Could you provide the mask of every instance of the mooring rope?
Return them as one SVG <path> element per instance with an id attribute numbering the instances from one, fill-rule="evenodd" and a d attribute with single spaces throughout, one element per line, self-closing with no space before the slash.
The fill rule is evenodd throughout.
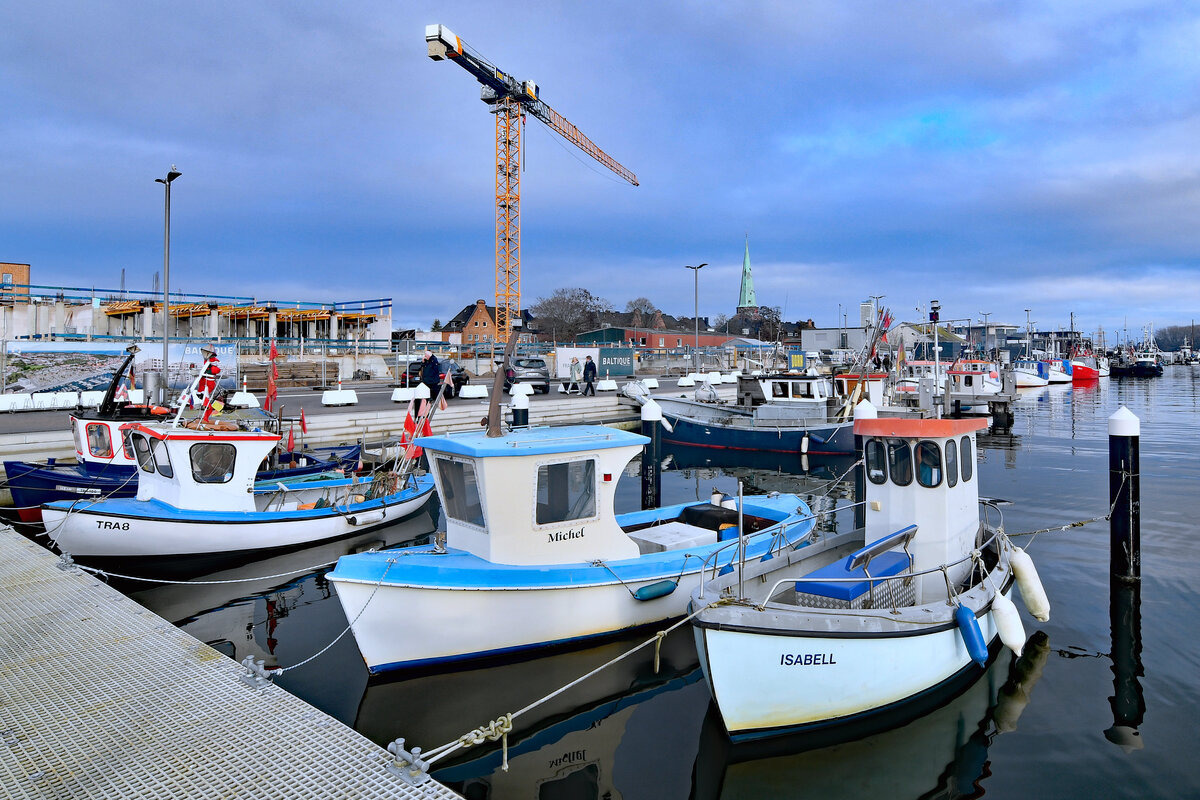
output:
<path id="1" fill-rule="evenodd" d="M 512 722 L 522 715 L 546 703 L 604 670 L 618 663 L 651 644 L 656 645 L 656 667 L 658 659 L 658 649 L 665 637 L 687 623 L 708 608 L 730 603 L 728 598 L 719 598 L 687 615 L 643 642 L 554 691 L 536 700 L 515 712 L 504 714 L 483 726 L 478 727 L 454 740 L 424 753 L 420 756 L 426 763 L 430 764 L 460 749 L 488 741 L 503 740 L 504 757 L 502 768 L 507 772 L 507 737 L 512 728 Z"/>
<path id="2" fill-rule="evenodd" d="M 1077 521 L 1026 532 L 1005 534 L 1010 538 L 1018 536 L 1036 536 L 1044 533 L 1061 532 L 1085 526 L 1094 523 L 1104 521 L 1110 521 L 1116 508 L 1117 499 L 1120 495 L 1130 474 L 1129 472 L 1123 471 L 1120 485 L 1114 494 L 1115 496 L 1106 515 Z"/>
<path id="3" fill-rule="evenodd" d="M 285 572 L 248 578 L 217 580 L 178 580 L 160 579 L 109 572 L 101 569 L 81 564 L 74 564 L 79 568 L 94 574 L 110 578 L 159 584 L 188 585 L 216 585 L 254 582 L 286 577 L 302 573 L 312 572 L 332 565 L 337 563 L 337 559 L 311 566 Z"/>

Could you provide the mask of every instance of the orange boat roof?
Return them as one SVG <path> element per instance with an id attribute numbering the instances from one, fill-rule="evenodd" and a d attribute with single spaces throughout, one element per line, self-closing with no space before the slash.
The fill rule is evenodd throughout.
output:
<path id="1" fill-rule="evenodd" d="M 854 430 L 855 435 L 908 438 L 948 438 L 987 428 L 987 420 L 983 418 L 944 419 L 893 418 L 855 419 Z"/>

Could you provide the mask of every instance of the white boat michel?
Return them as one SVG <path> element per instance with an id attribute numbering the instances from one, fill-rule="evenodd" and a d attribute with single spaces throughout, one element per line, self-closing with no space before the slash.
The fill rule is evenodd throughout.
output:
<path id="1" fill-rule="evenodd" d="M 420 510 L 432 496 L 433 481 L 427 476 L 402 478 L 398 473 L 381 473 L 370 479 L 321 475 L 286 481 L 254 482 L 257 469 L 278 443 L 279 435 L 257 429 L 243 429 L 229 422 L 208 424 L 196 421 L 187 425 L 133 423 L 122 427 L 138 465 L 136 498 L 112 498 L 93 501 L 56 501 L 42 505 L 42 516 L 48 536 L 63 553 L 98 561 L 139 557 L 196 559 L 202 556 L 229 556 L 293 547 L 335 539 L 391 524 Z"/>
<path id="2" fill-rule="evenodd" d="M 966 688 L 1000 650 L 998 640 L 1020 654 L 1025 638 L 1018 611 L 1008 596 L 1016 581 L 1031 615 L 1048 620 L 1049 606 L 1029 557 L 1009 542 L 1003 531 L 998 504 L 984 500 L 981 520 L 974 453 L 975 432 L 987 426 L 981 419 L 871 419 L 863 403 L 856 411 L 855 434 L 864 438 L 866 526 L 856 530 L 816 537 L 810 545 L 762 562 L 749 553 L 732 572 L 708 582 L 693 593 L 693 608 L 702 609 L 692 621 L 702 667 L 726 729 L 735 741 L 822 726 L 904 715 L 903 704 Z"/>
<path id="3" fill-rule="evenodd" d="M 599 426 L 572 426 L 444 435 L 417 439 L 429 456 L 446 520 L 445 543 L 343 556 L 329 575 L 369 670 L 374 672 L 494 655 L 608 635 L 684 615 L 691 592 L 705 575 L 730 566 L 740 542 L 753 559 L 805 547 L 813 525 L 809 509 L 797 495 L 774 494 L 730 500 L 675 505 L 617 515 L 613 510 L 618 477 L 649 439 L 638 434 Z"/>

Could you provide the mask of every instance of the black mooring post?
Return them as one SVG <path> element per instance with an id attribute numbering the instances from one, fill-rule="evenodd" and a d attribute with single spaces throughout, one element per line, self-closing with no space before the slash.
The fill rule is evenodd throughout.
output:
<path id="1" fill-rule="evenodd" d="M 641 407 L 641 433 L 651 439 L 643 448 L 640 471 L 642 494 L 642 509 L 659 508 L 661 501 L 661 423 L 662 417 L 661 408 L 653 400 L 649 400 Z"/>
<path id="2" fill-rule="evenodd" d="M 1110 573 L 1113 578 L 1126 581 L 1140 581 L 1140 474 L 1139 455 L 1140 419 L 1123 406 L 1108 419 L 1109 443 L 1109 479 L 1111 516 L 1110 521 Z"/>

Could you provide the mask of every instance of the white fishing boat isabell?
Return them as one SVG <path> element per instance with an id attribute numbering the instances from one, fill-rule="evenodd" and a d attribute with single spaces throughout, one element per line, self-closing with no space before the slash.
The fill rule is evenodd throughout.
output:
<path id="1" fill-rule="evenodd" d="M 429 456 L 446 520 L 445 543 L 344 556 L 327 578 L 334 584 L 362 656 L 371 672 L 501 654 L 598 637 L 682 616 L 701 575 L 729 566 L 740 543 L 754 559 L 803 545 L 813 525 L 808 508 L 797 495 L 778 494 L 701 502 L 616 514 L 613 507 L 619 476 L 648 439 L 638 434 L 599 426 L 569 426 L 422 437 L 416 441 Z"/>
<path id="2" fill-rule="evenodd" d="M 809 544 L 764 562 L 748 554 L 731 573 L 712 579 L 693 593 L 693 608 L 699 612 L 692 622 L 705 675 L 728 734 L 736 740 L 854 721 L 886 712 L 893 717 L 903 704 L 957 687 L 965 688 L 998 652 L 998 639 L 1019 654 L 1025 638 L 1018 612 L 1008 595 L 1018 582 L 1028 610 L 1039 619 L 1048 619 L 1049 607 L 1029 557 L 1007 540 L 997 502 L 980 501 L 975 470 L 975 432 L 987 426 L 981 419 L 871 419 L 862 405 L 856 411 L 855 434 L 864 438 L 865 526 L 848 532 L 815 536 Z"/>
<path id="3" fill-rule="evenodd" d="M 356 477 L 310 476 L 304 479 L 254 483 L 257 470 L 279 441 L 279 435 L 258 429 L 242 429 L 230 422 L 208 423 L 197 420 L 187 425 L 134 423 L 123 426 L 123 433 L 138 462 L 137 497 L 113 498 L 94 501 L 56 501 L 42 505 L 42 517 L 49 538 L 63 553 L 93 559 L 144 557 L 188 557 L 242 554 L 317 543 L 389 525 L 419 510 L 432 497 L 432 479 L 388 472 L 361 481 Z"/>

